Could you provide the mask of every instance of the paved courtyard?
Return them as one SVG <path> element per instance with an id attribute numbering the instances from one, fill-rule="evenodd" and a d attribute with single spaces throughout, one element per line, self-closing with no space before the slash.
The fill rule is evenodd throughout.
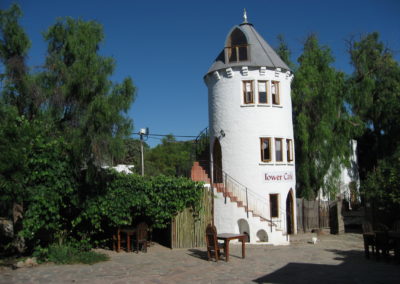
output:
<path id="1" fill-rule="evenodd" d="M 393 262 L 370 260 L 364 258 L 363 251 L 362 236 L 358 234 L 347 234 L 338 236 L 330 235 L 322 235 L 316 245 L 308 243 L 312 234 L 295 236 L 290 246 L 263 246 L 250 245 L 246 246 L 246 259 L 241 259 L 241 245 L 231 245 L 230 261 L 208 262 L 205 248 L 195 249 L 177 249 L 171 250 L 156 244 L 149 249 L 148 253 L 132 253 L 104 251 L 112 257 L 109 261 L 91 265 L 63 265 L 45 264 L 32 268 L 24 268 L 13 270 L 6 268 L 0 268 L 0 283 L 227 283 L 365 283 L 400 283 L 400 265 Z"/>

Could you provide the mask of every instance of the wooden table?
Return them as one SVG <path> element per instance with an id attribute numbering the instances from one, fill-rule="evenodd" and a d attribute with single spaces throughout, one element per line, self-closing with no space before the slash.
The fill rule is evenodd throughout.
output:
<path id="1" fill-rule="evenodd" d="M 131 236 L 133 236 L 136 232 L 136 228 L 121 228 L 123 229 L 118 229 L 117 234 L 117 246 L 116 251 L 119 252 L 121 248 L 121 233 L 126 235 L 127 251 L 130 252 L 131 250 Z"/>
<path id="2" fill-rule="evenodd" d="M 227 263 L 229 259 L 229 242 L 232 240 L 237 239 L 241 241 L 242 243 L 242 258 L 245 258 L 245 240 L 247 239 L 247 235 L 241 234 L 222 233 L 217 235 L 217 239 L 222 240 L 224 241 L 224 245 L 225 257 Z"/>

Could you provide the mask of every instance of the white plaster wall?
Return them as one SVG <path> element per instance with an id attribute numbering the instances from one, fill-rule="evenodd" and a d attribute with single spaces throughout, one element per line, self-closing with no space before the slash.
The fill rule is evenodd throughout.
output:
<path id="1" fill-rule="evenodd" d="M 293 76 L 274 70 L 266 70 L 265 75 L 260 75 L 260 68 L 249 68 L 248 75 L 243 77 L 240 66 L 233 69 L 233 70 L 233 77 L 229 78 L 225 70 L 219 70 L 220 80 L 212 74 L 207 75 L 205 80 L 209 90 L 209 117 L 211 153 L 215 137 L 219 137 L 222 151 L 222 166 L 224 171 L 254 192 L 264 197 L 269 203 L 269 193 L 280 193 L 280 208 L 283 215 L 286 207 L 286 199 L 289 189 L 293 190 L 295 204 L 295 163 L 262 163 L 260 155 L 260 137 L 267 137 L 292 139 L 294 147 L 292 116 L 291 91 L 290 84 Z M 255 104 L 250 106 L 243 104 L 242 80 L 254 80 L 254 101 L 257 102 L 257 80 L 276 81 L 280 81 L 280 106 L 272 106 L 271 101 L 271 93 L 269 87 L 268 100 L 270 104 L 267 106 Z M 263 179 L 263 175 L 267 172 L 290 172 L 293 176 L 293 180 L 289 182 L 272 182 L 266 183 Z M 284 142 L 284 161 L 286 161 L 286 146 Z M 274 144 L 272 139 L 272 155 L 274 161 Z M 226 137 L 221 137 L 220 133 L 222 129 Z M 228 218 L 226 214 L 222 218 Z M 269 212 L 265 213 L 269 216 Z"/>
<path id="2" fill-rule="evenodd" d="M 283 235 L 281 231 L 276 231 L 274 226 L 271 232 L 271 229 L 268 222 L 262 222 L 259 217 L 253 217 L 251 213 L 249 213 L 249 218 L 243 207 L 237 207 L 237 202 L 231 202 L 229 198 L 224 198 L 222 193 L 215 193 L 214 204 L 214 223 L 219 233 L 233 233 L 240 234 L 238 222 L 241 218 L 248 222 L 250 230 L 249 234 L 250 236 L 250 243 L 255 244 L 265 244 L 265 242 L 259 242 L 259 238 L 257 236 L 257 232 L 262 229 L 268 234 L 268 244 L 281 245 L 288 245 L 289 241 L 288 237 Z"/>
<path id="3" fill-rule="evenodd" d="M 350 188 L 349 186 L 351 182 L 356 182 L 357 186 L 357 190 L 359 190 L 360 182 L 358 169 L 357 148 L 357 140 L 352 140 L 348 143 L 351 148 L 352 152 L 350 156 L 350 167 L 348 168 L 343 165 L 341 166 L 341 170 L 338 187 L 339 187 L 340 193 L 343 198 L 350 200 Z M 329 197 L 323 194 L 322 189 L 319 192 L 319 199 L 324 201 L 328 201 Z"/>

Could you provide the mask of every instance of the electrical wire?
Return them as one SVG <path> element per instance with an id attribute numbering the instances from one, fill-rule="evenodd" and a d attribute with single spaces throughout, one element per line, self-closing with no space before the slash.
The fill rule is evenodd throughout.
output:
<path id="1" fill-rule="evenodd" d="M 196 138 L 197 136 L 182 135 L 166 134 L 147 134 L 142 136 L 153 136 L 164 137 L 171 136 L 179 138 Z M 142 135 L 139 133 L 131 133 L 137 135 Z"/>

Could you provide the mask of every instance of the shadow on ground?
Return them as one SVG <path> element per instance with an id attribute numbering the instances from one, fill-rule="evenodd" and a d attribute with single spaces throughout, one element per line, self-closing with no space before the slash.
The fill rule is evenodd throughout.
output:
<path id="1" fill-rule="evenodd" d="M 191 249 L 187 250 L 189 251 L 188 255 L 204 260 L 208 261 L 207 251 L 205 250 Z"/>
<path id="2" fill-rule="evenodd" d="M 400 275 L 400 265 L 395 263 L 393 259 L 389 261 L 377 261 L 374 259 L 365 259 L 363 252 L 354 250 L 349 251 L 331 250 L 325 250 L 336 254 L 335 260 L 344 261 L 338 265 L 302 263 L 289 263 L 280 269 L 253 280 L 253 282 L 260 283 L 319 283 L 399 283 Z"/>

